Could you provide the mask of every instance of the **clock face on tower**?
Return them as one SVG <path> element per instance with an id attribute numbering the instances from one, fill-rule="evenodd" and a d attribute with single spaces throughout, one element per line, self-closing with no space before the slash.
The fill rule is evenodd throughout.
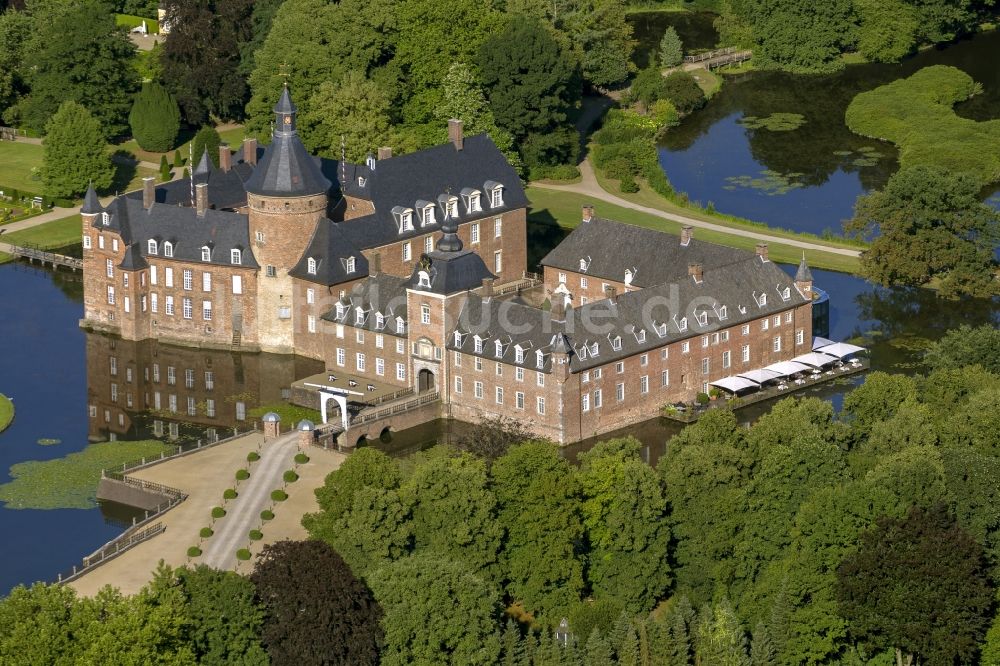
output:
<path id="1" fill-rule="evenodd" d="M 292 121 L 291 117 L 289 116 L 285 116 L 283 121 L 285 125 L 290 125 Z"/>

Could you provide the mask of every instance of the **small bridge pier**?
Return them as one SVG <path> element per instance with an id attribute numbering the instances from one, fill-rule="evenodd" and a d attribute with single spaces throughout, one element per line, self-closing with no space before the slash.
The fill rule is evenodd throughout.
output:
<path id="1" fill-rule="evenodd" d="M 361 443 L 367 440 L 378 440 L 388 432 L 404 430 L 440 418 L 442 414 L 442 405 L 439 392 L 424 392 L 426 393 L 410 394 L 396 400 L 364 409 L 351 418 L 346 430 L 338 417 L 327 423 L 318 425 L 315 431 L 309 437 L 309 443 L 324 448 L 349 452 L 354 450 Z"/>

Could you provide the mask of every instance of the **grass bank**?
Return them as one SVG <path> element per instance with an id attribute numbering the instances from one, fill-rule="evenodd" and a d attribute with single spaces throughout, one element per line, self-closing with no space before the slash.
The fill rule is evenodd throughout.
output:
<path id="1" fill-rule="evenodd" d="M 43 149 L 41 145 L 11 141 L 0 141 L 0 189 L 13 188 L 18 190 L 41 193 L 43 186 L 38 171 L 42 167 L 43 157 Z"/>
<path id="2" fill-rule="evenodd" d="M 0 432 L 3 432 L 11 423 L 14 417 L 15 409 L 12 401 L 2 393 L 0 393 Z"/>
<path id="3" fill-rule="evenodd" d="M 582 202 L 594 203 L 598 215 L 621 222 L 654 229 L 678 235 L 682 225 L 677 222 L 602 201 L 592 201 L 582 194 L 550 190 L 537 187 L 528 187 L 528 196 L 532 203 L 529 221 L 541 225 L 556 223 L 564 229 L 573 229 L 580 223 Z M 856 258 L 823 252 L 806 250 L 807 260 L 812 267 L 856 274 L 860 266 Z M 697 238 L 718 244 L 752 251 L 757 243 L 756 239 L 699 228 L 694 230 Z M 770 257 L 779 262 L 797 264 L 802 257 L 802 250 L 793 246 L 770 243 L 769 248 Z M 677 212 L 687 215 L 688 211 L 683 209 Z"/>
<path id="4" fill-rule="evenodd" d="M 69 454 L 65 457 L 46 461 L 27 461 L 13 465 L 10 469 L 10 475 L 13 480 L 0 486 L 0 500 L 5 503 L 6 508 L 19 509 L 53 509 L 68 508 L 89 509 L 96 505 L 96 492 L 101 470 L 144 457 L 152 457 L 174 448 L 154 440 L 132 442 L 107 442 L 88 445 L 83 451 Z"/>
<path id="5" fill-rule="evenodd" d="M 863 136 L 890 141 L 898 147 L 901 167 L 923 165 L 940 167 L 948 171 L 967 173 L 974 177 L 983 185 L 1000 180 L 1000 120 L 978 121 L 960 117 L 953 110 L 952 106 L 981 92 L 981 85 L 964 72 L 954 67 L 935 65 L 920 70 L 906 79 L 900 79 L 855 96 L 845 113 L 846 124 L 854 132 Z"/>
<path id="6" fill-rule="evenodd" d="M 82 221 L 80 215 L 76 214 L 19 231 L 3 234 L 0 238 L 0 242 L 22 245 L 31 244 L 43 249 L 61 248 L 81 242 Z M 9 255 L 0 252 L 0 264 L 13 259 Z"/>

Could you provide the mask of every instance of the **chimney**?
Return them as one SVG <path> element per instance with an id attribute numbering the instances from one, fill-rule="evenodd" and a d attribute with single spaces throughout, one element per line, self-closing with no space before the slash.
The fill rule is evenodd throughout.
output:
<path id="1" fill-rule="evenodd" d="M 155 201 L 155 177 L 145 177 L 142 179 L 143 185 L 143 207 L 148 210 L 150 209 Z"/>
<path id="2" fill-rule="evenodd" d="M 611 299 L 615 298 L 617 291 L 616 287 L 609 285 L 605 285 L 604 289 L 604 293 L 605 297 Z"/>
<path id="3" fill-rule="evenodd" d="M 585 204 L 582 208 L 582 221 L 585 223 L 590 221 L 594 216 L 594 206 L 591 204 Z"/>
<path id="4" fill-rule="evenodd" d="M 228 144 L 221 144 L 219 147 L 219 163 L 220 169 L 224 172 L 228 172 L 232 166 L 232 154 Z"/>
<path id="5" fill-rule="evenodd" d="M 693 238 L 693 227 L 689 226 L 684 226 L 681 231 L 681 242 L 680 240 L 682 246 L 687 246 Z"/>
<path id="6" fill-rule="evenodd" d="M 769 262 L 768 251 L 768 247 L 767 243 L 758 243 L 755 248 L 757 256 L 759 256 L 763 262 Z"/>
<path id="7" fill-rule="evenodd" d="M 456 119 L 450 119 L 448 122 L 448 131 L 449 139 L 453 144 L 456 150 L 461 151 L 463 148 L 464 137 L 463 132 L 463 121 Z"/>
<path id="8" fill-rule="evenodd" d="M 245 164 L 256 165 L 257 161 L 257 138 L 246 137 L 243 142 L 243 160 Z"/>
<path id="9" fill-rule="evenodd" d="M 382 272 L 381 263 L 381 256 L 379 252 L 374 252 L 369 262 L 370 266 L 369 274 L 373 275 L 377 275 Z"/>
<path id="10" fill-rule="evenodd" d="M 383 146 L 378 148 L 377 157 L 378 161 L 390 159 L 392 156 L 392 148 L 387 146 Z"/>
<path id="11" fill-rule="evenodd" d="M 703 265 L 700 263 L 690 263 L 688 267 L 689 276 L 693 277 L 696 283 L 701 283 L 703 279 Z"/>
<path id="12" fill-rule="evenodd" d="M 491 298 L 493 294 L 493 290 L 494 278 L 484 278 L 482 281 L 482 289 L 481 293 L 482 297 L 487 298 Z"/>
<path id="13" fill-rule="evenodd" d="M 195 204 L 197 215 L 202 218 L 208 208 L 208 183 L 200 183 L 195 186 L 196 191 L 195 198 Z"/>

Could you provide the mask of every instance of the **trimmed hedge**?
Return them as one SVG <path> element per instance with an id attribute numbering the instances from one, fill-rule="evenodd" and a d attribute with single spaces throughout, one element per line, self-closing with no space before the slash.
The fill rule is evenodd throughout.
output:
<path id="1" fill-rule="evenodd" d="M 236 554 L 237 559 L 242 561 L 246 561 L 251 558 L 251 554 L 249 550 L 245 548 L 238 550 Z"/>
<path id="2" fill-rule="evenodd" d="M 212 518 L 217 519 L 224 517 L 226 513 L 225 509 L 220 506 L 217 506 L 212 509 L 211 514 Z"/>
<path id="3" fill-rule="evenodd" d="M 293 483 L 299 479 L 298 474 L 292 470 L 288 470 L 283 473 L 283 480 L 287 483 Z"/>
<path id="4" fill-rule="evenodd" d="M 196 546 L 190 546 L 187 551 L 187 556 L 192 558 L 199 557 L 202 553 L 201 549 Z"/>
<path id="5" fill-rule="evenodd" d="M 306 454 L 302 453 L 295 454 L 294 460 L 296 464 L 305 464 L 309 462 L 310 458 Z"/>
<path id="6" fill-rule="evenodd" d="M 280 502 L 285 500 L 288 498 L 288 494 L 283 490 L 277 489 L 272 492 L 270 496 L 273 501 Z"/>
<path id="7" fill-rule="evenodd" d="M 235 478 L 240 481 L 245 480 L 250 478 L 249 472 L 245 469 L 239 469 L 235 474 Z"/>
<path id="8" fill-rule="evenodd" d="M 250 531 L 248 536 L 251 541 L 257 541 L 263 538 L 263 533 L 259 530 L 255 529 Z"/>
<path id="9" fill-rule="evenodd" d="M 260 454 L 255 451 L 251 451 L 247 456 L 247 461 L 250 462 L 254 462 L 259 460 L 260 458 Z"/>
<path id="10" fill-rule="evenodd" d="M 210 527 L 203 527 L 200 531 L 200 538 L 209 538 L 213 536 L 214 532 Z"/>
<path id="11" fill-rule="evenodd" d="M 237 498 L 238 494 L 236 490 L 232 488 L 227 488 L 224 492 L 223 496 L 225 500 L 231 500 Z"/>
<path id="12" fill-rule="evenodd" d="M 269 510 L 265 510 L 260 513 L 261 520 L 265 521 L 269 521 L 274 519 L 274 513 Z"/>

